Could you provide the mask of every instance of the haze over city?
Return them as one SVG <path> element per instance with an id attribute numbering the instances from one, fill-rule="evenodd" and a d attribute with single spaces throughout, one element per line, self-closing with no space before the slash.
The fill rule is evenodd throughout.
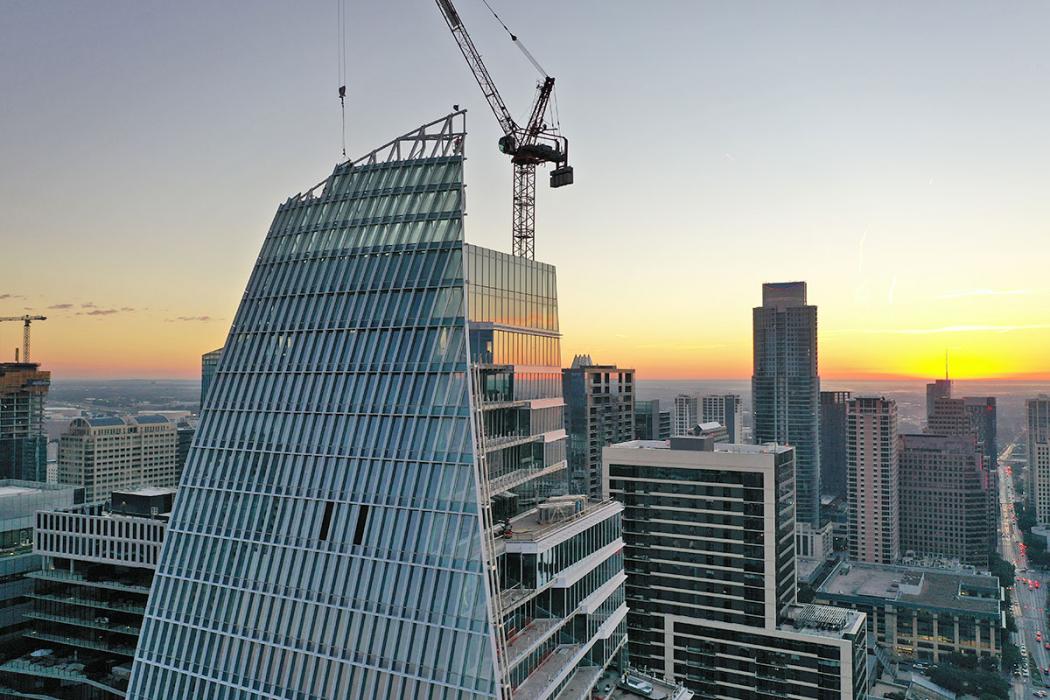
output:
<path id="1" fill-rule="evenodd" d="M 820 307 L 820 373 L 825 379 L 929 377 L 942 375 L 946 349 L 956 378 L 1050 379 L 1050 279 L 1045 273 L 1050 187 L 1050 63 L 1046 51 L 1047 4 L 928 3 L 891 7 L 853 3 L 606 3 L 494 4 L 545 67 L 557 66 L 559 114 L 573 140 L 574 188 L 539 192 L 537 258 L 557 265 L 563 366 L 578 352 L 637 369 L 640 379 L 745 378 L 751 374 L 751 308 L 759 304 L 762 281 L 807 280 L 810 301 Z M 245 6 L 204 3 L 8 3 L 0 10 L 0 87 L 3 91 L 0 185 L 0 315 L 47 314 L 33 329 L 35 353 L 58 378 L 194 377 L 201 352 L 222 345 L 276 203 L 321 179 L 340 158 L 335 6 L 260 2 Z M 406 0 L 372 0 L 348 9 L 349 152 L 355 156 L 457 103 L 468 109 L 466 240 L 501 249 L 509 247 L 509 171 L 495 149 L 498 129 L 437 14 Z M 516 116 L 528 111 L 536 75 L 480 2 L 460 8 Z M 9 360 L 22 329 L 0 323 L 0 355 Z"/>

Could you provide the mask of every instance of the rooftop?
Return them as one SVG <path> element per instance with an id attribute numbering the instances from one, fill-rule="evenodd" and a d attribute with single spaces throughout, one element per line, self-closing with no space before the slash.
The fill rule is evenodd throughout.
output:
<path id="1" fill-rule="evenodd" d="M 712 451 L 718 453 L 749 454 L 779 454 L 791 451 L 792 447 L 771 443 L 767 443 L 759 445 L 726 443 L 715 443 Z M 635 449 L 672 450 L 670 440 L 633 440 L 612 445 L 615 448 Z"/>
<path id="2" fill-rule="evenodd" d="M 38 493 L 42 493 L 42 489 L 36 488 L 29 488 L 17 486 L 0 486 L 0 498 L 25 495 Z"/>
<path id="3" fill-rule="evenodd" d="M 788 622 L 780 625 L 780 629 L 790 631 L 803 631 L 810 636 L 817 636 L 836 639 L 842 639 L 845 635 L 854 634 L 863 628 L 864 615 L 852 609 L 830 606 L 806 604 L 791 606 L 787 611 Z"/>
<path id="4" fill-rule="evenodd" d="M 112 493 L 117 494 L 145 496 L 161 496 L 176 493 L 177 489 L 172 487 L 165 488 L 157 487 L 140 487 L 142 488 L 115 491 Z"/>
<path id="5" fill-rule="evenodd" d="M 827 595 L 886 600 L 913 607 L 921 606 L 999 616 L 1000 608 L 1000 591 L 998 579 L 988 575 L 973 574 L 962 570 L 946 570 L 861 563 L 840 562 L 818 591 Z"/>
<path id="6" fill-rule="evenodd" d="M 692 693 L 681 686 L 673 684 L 658 678 L 630 669 L 628 677 L 640 685 L 649 684 L 653 689 L 647 694 L 633 691 L 628 687 L 623 674 L 619 674 L 613 670 L 609 670 L 602 674 L 593 688 L 593 697 L 599 700 L 641 700 L 647 698 L 651 700 L 687 700 L 693 697 Z"/>

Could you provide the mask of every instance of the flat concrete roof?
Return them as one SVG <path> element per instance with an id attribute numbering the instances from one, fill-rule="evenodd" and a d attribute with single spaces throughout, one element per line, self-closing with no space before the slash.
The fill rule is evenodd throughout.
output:
<path id="1" fill-rule="evenodd" d="M 759 445 L 726 443 L 714 443 L 712 452 L 743 454 L 778 454 L 792 450 L 792 447 L 771 443 Z M 641 449 L 671 450 L 670 440 L 633 440 L 608 446 L 614 448 Z M 677 450 L 683 452 L 693 452 L 689 450 Z M 705 452 L 700 449 L 695 452 Z"/>
<path id="2" fill-rule="evenodd" d="M 0 498 L 7 497 L 42 493 L 41 489 L 30 488 L 14 486 L 0 486 Z"/>
<path id="3" fill-rule="evenodd" d="M 849 562 L 840 562 L 819 589 L 818 593 L 842 597 L 876 599 L 890 601 L 910 607 L 926 607 L 998 616 L 1000 611 L 999 582 L 995 577 L 958 571 Z M 918 594 L 900 590 L 902 583 L 905 587 L 920 586 Z"/>

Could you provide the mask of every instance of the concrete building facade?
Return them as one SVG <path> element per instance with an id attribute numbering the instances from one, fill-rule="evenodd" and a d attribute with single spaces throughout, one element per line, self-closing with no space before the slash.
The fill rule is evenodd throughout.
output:
<path id="1" fill-rule="evenodd" d="M 989 542 L 994 535 L 996 522 L 988 507 L 990 492 L 994 492 L 973 437 L 967 435 L 953 436 L 917 434 L 900 436 L 899 464 L 900 484 L 900 552 L 906 555 L 941 558 L 979 567 L 987 567 L 989 562 Z"/>
<path id="2" fill-rule="evenodd" d="M 946 375 L 945 379 L 939 379 L 926 385 L 926 414 L 927 418 L 933 415 L 937 399 L 951 398 L 952 394 L 952 383 Z"/>
<path id="3" fill-rule="evenodd" d="M 672 436 L 687 436 L 699 420 L 699 405 L 697 397 L 684 394 L 678 394 L 674 400 Z"/>
<path id="4" fill-rule="evenodd" d="M 900 557 L 900 540 L 899 451 L 896 402 L 884 397 L 863 396 L 851 398 L 847 405 L 847 444 L 849 525 L 848 550 L 851 560 L 878 563 L 895 563 Z"/>
<path id="5" fill-rule="evenodd" d="M 1042 395 L 1026 400 L 1026 416 L 1027 432 L 1026 445 L 1028 458 L 1027 471 L 1026 500 L 1029 511 L 1034 514 L 1039 524 L 1050 524 L 1050 396 Z"/>
<path id="6" fill-rule="evenodd" d="M 162 415 L 83 418 L 74 419 L 66 432 L 59 439 L 57 482 L 83 488 L 85 501 L 89 503 L 107 498 L 112 491 L 149 486 L 165 488 L 177 486 L 182 467 L 178 460 L 178 438 L 176 424 Z"/>
<path id="7" fill-rule="evenodd" d="M 866 614 L 869 632 L 883 650 L 902 660 L 918 660 L 937 663 L 954 652 L 992 658 L 1000 656 L 1006 635 L 1003 604 L 1004 594 L 996 577 L 974 573 L 973 568 L 938 569 L 843 562 L 839 563 L 816 593 L 815 601 L 824 604 L 850 607 Z"/>
<path id="8" fill-rule="evenodd" d="M 794 487 L 794 449 L 787 447 L 725 444 L 701 437 L 672 438 L 668 441 L 634 441 L 603 450 L 612 496 L 624 504 L 624 532 L 630 656 L 632 665 L 683 683 L 699 698 L 863 698 L 867 688 L 863 614 L 796 603 Z"/>
<path id="9" fill-rule="evenodd" d="M 717 422 L 726 428 L 729 442 L 735 444 L 743 444 L 743 409 L 741 396 L 735 394 L 721 394 L 717 395 L 707 395 L 700 397 L 700 422 Z"/>

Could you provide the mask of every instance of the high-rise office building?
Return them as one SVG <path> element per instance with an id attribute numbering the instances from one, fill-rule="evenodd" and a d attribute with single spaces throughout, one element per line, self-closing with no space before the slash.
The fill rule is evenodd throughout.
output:
<path id="1" fill-rule="evenodd" d="M 1042 395 L 1026 400 L 1027 436 L 1026 442 L 1027 452 L 1027 469 L 1026 502 L 1029 510 L 1040 524 L 1050 523 L 1050 396 Z"/>
<path id="2" fill-rule="evenodd" d="M 897 428 L 897 407 L 894 401 L 884 397 L 860 396 L 849 399 L 847 406 L 847 495 L 849 510 L 848 549 L 850 558 L 855 561 L 892 564 L 899 560 L 900 550 L 899 446 Z"/>
<path id="3" fill-rule="evenodd" d="M 988 566 L 989 543 L 995 532 L 995 521 L 987 506 L 991 486 L 973 437 L 968 435 L 909 434 L 900 436 L 899 466 L 900 482 L 900 550 L 902 554 L 925 558 L 941 558 L 984 568 Z"/>
<path id="4" fill-rule="evenodd" d="M 986 516 L 989 523 L 995 522 L 998 510 L 998 501 L 994 467 L 998 457 L 993 453 L 989 458 L 985 453 L 987 446 L 983 440 L 987 436 L 994 444 L 995 436 L 994 398 L 991 399 L 992 404 L 990 433 L 985 408 L 989 405 L 984 397 L 975 402 L 970 400 L 945 397 L 939 397 L 934 400 L 932 413 L 928 417 L 926 434 L 962 438 L 970 447 L 971 456 L 974 460 L 978 469 L 983 475 L 981 481 L 985 484 Z M 995 529 L 987 530 L 986 548 L 995 546 Z"/>
<path id="5" fill-rule="evenodd" d="M 674 400 L 672 436 L 681 436 L 688 435 L 699 421 L 699 406 L 697 397 L 684 394 L 678 394 Z"/>
<path id="6" fill-rule="evenodd" d="M 180 419 L 176 425 L 177 437 L 176 461 L 180 474 L 185 465 L 196 429 L 196 423 L 191 419 Z"/>
<path id="7" fill-rule="evenodd" d="M 820 391 L 821 487 L 822 493 L 839 498 L 845 498 L 847 493 L 847 421 L 846 416 L 847 404 L 851 397 L 850 391 Z"/>
<path id="8" fill-rule="evenodd" d="M 13 479 L 40 482 L 47 482 L 47 438 L 44 426 L 44 406 L 50 383 L 50 372 L 40 370 L 38 363 L 0 363 L 0 479 Z"/>
<path id="9" fill-rule="evenodd" d="M 614 365 L 595 365 L 588 355 L 574 357 L 571 368 L 562 369 L 562 389 L 565 403 L 568 444 L 568 486 L 571 493 L 583 493 L 595 498 L 600 497 L 603 487 L 601 475 L 602 448 L 608 445 L 634 439 L 634 370 L 618 368 Z"/>
<path id="10" fill-rule="evenodd" d="M 203 354 L 201 360 L 201 378 L 200 401 L 200 407 L 202 410 L 207 397 L 214 382 L 215 375 L 218 364 L 223 348 L 219 348 Z"/>
<path id="11" fill-rule="evenodd" d="M 144 489 L 127 492 L 113 492 L 110 500 L 39 511 L 35 515 L 33 554 L 39 561 L 37 569 L 27 575 L 34 585 L 29 595 L 33 604 L 25 615 L 28 626 L 24 636 L 32 643 L 31 651 L 0 665 L 0 685 L 19 691 L 18 697 L 91 698 L 124 698 L 153 575 L 158 561 L 175 489 Z"/>
<path id="12" fill-rule="evenodd" d="M 753 354 L 752 401 L 754 440 L 756 444 L 772 442 L 794 446 L 796 454 L 797 519 L 816 528 L 820 526 L 820 472 L 819 401 L 820 387 L 817 344 L 817 307 L 807 303 L 805 282 L 763 284 L 763 305 L 753 309 Z"/>
<path id="13" fill-rule="evenodd" d="M 700 437 L 673 437 L 668 441 L 636 441 L 606 448 L 603 453 L 612 495 L 623 502 L 630 663 L 685 684 L 699 698 L 863 698 L 867 688 L 864 615 L 851 611 L 797 604 L 794 499 L 794 449 L 786 446 L 722 444 Z"/>
<path id="14" fill-rule="evenodd" d="M 947 397 L 939 397 L 934 402 L 932 412 L 928 415 L 927 426 L 925 432 L 938 435 L 972 435 L 976 441 L 977 427 L 972 423 L 971 414 L 967 409 L 964 400 Z"/>
<path id="15" fill-rule="evenodd" d="M 997 430 L 997 401 L 995 397 L 987 396 L 983 397 L 963 397 L 965 409 L 970 414 L 970 423 L 974 428 L 984 456 L 986 469 L 993 471 L 997 470 L 998 453 Z"/>
<path id="16" fill-rule="evenodd" d="M 73 485 L 85 489 L 85 501 L 89 503 L 109 497 L 111 491 L 149 486 L 164 488 L 177 487 L 182 468 L 177 457 L 178 450 L 176 424 L 160 414 L 120 417 L 75 418 L 59 440 L 58 459 L 58 483 Z"/>
<path id="17" fill-rule="evenodd" d="M 620 503 L 571 495 L 535 504 L 537 483 L 567 468 L 555 269 L 550 265 L 464 244 L 463 112 L 416 129 L 353 163 L 341 163 L 324 182 L 280 205 L 243 295 L 191 448 L 150 598 L 127 697 L 131 700 L 237 697 L 398 698 L 585 698 L 626 640 Z"/>
<path id="18" fill-rule="evenodd" d="M 927 418 L 933 415 L 937 400 L 951 398 L 952 394 L 952 383 L 946 375 L 945 379 L 939 379 L 926 385 L 926 412 Z"/>
<path id="19" fill-rule="evenodd" d="M 661 410 L 659 400 L 635 401 L 635 438 L 640 439 L 667 439 L 671 436 L 672 428 L 672 421 L 671 410 Z"/>
<path id="20" fill-rule="evenodd" d="M 723 394 L 719 395 L 705 395 L 700 398 L 701 422 L 716 422 L 725 427 L 728 435 L 729 442 L 739 444 L 743 442 L 743 436 L 742 401 L 740 396 L 735 394 Z"/>

